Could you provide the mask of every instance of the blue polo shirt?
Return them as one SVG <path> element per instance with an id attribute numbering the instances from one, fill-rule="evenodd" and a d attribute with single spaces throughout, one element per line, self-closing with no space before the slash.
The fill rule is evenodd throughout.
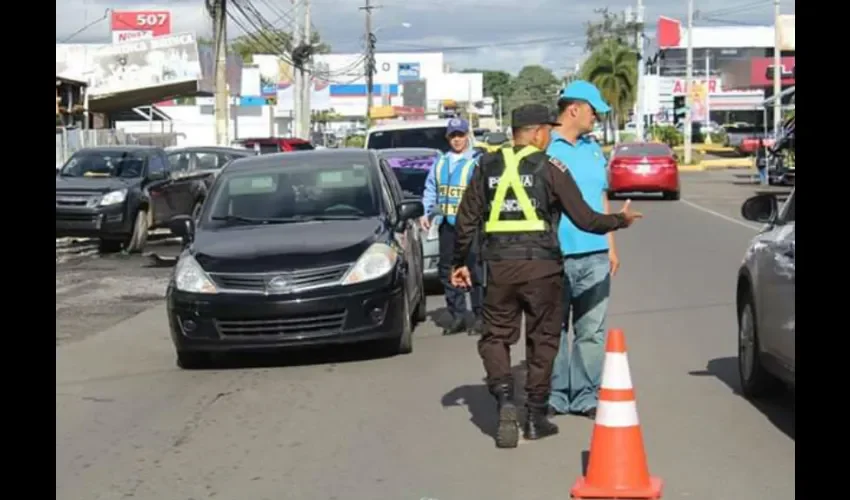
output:
<path id="1" fill-rule="evenodd" d="M 604 213 L 603 197 L 606 193 L 608 186 L 605 157 L 601 148 L 596 142 L 588 138 L 579 138 L 575 144 L 571 144 L 553 130 L 551 141 L 546 151 L 549 155 L 561 161 L 568 168 L 579 188 L 587 204 L 597 212 Z M 577 228 L 567 216 L 561 216 L 558 233 L 561 250 L 564 255 L 581 254 L 592 252 L 607 251 L 609 247 L 607 235 L 599 235 L 585 232 Z"/>

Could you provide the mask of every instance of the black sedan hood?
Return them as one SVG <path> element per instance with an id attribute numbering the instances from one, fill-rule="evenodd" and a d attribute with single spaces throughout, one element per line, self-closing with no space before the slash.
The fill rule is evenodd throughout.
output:
<path id="1" fill-rule="evenodd" d="M 102 192 L 124 189 L 129 187 L 138 182 L 138 179 L 126 179 L 110 177 L 68 177 L 56 176 L 56 191 L 73 191 L 77 192 L 81 191 Z"/>
<path id="2" fill-rule="evenodd" d="M 190 250 L 201 266 L 208 272 L 267 272 L 329 266 L 355 262 L 371 244 L 379 240 L 388 229 L 384 221 L 377 218 L 358 220 L 322 221 L 252 226 L 232 226 L 210 230 L 198 230 Z"/>

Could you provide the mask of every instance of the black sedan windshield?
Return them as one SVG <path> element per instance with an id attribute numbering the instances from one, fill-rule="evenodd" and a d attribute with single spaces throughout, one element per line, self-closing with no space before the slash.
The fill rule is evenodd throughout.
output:
<path id="1" fill-rule="evenodd" d="M 305 164 L 258 170 L 232 171 L 220 179 L 208 218 L 221 223 L 283 222 L 317 219 L 376 217 L 379 213 L 379 204 L 376 198 L 371 169 L 366 165 L 339 162 L 331 165 Z"/>
<path id="2" fill-rule="evenodd" d="M 89 151 L 75 153 L 62 168 L 59 176 L 70 177 L 108 177 L 131 178 L 141 177 L 144 165 L 144 157 L 133 152 L 125 151 Z"/>

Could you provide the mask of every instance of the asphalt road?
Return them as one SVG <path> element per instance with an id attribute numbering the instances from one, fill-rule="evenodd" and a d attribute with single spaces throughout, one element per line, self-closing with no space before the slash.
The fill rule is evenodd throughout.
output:
<path id="1" fill-rule="evenodd" d="M 232 360 L 222 369 L 191 372 L 177 370 L 160 300 L 168 270 L 143 268 L 140 258 L 88 259 L 71 266 L 57 265 L 57 309 L 79 307 L 84 313 L 57 321 L 57 381 L 57 497 L 66 500 L 148 499 L 303 500 L 548 500 L 568 497 L 568 490 L 582 469 L 582 458 L 589 445 L 592 422 L 578 417 L 557 417 L 561 435 L 511 450 L 496 450 L 492 442 L 493 405 L 484 387 L 474 337 L 442 337 L 432 321 L 417 327 L 414 354 L 377 360 L 361 350 Z M 638 201 L 633 205 L 647 215 L 638 225 L 617 235 L 623 269 L 615 279 L 609 326 L 624 328 L 651 472 L 665 479 L 665 499 L 710 500 L 782 500 L 795 498 L 795 461 L 794 414 L 792 397 L 756 406 L 736 395 L 734 283 L 736 269 L 754 229 L 738 218 L 737 209 L 753 188 L 730 184 L 731 174 L 685 174 L 682 202 Z M 59 282 L 74 274 L 86 284 L 60 297 Z M 442 297 L 429 298 L 431 312 L 441 309 Z M 523 358 L 522 343 L 514 351 L 517 366 Z M 125 316 L 143 308 L 142 313 L 122 321 Z"/>

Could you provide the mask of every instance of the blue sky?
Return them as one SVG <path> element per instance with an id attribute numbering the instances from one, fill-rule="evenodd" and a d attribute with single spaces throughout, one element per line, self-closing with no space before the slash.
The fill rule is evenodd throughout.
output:
<path id="1" fill-rule="evenodd" d="M 583 57 L 584 23 L 597 17 L 593 10 L 606 4 L 592 0 L 401 0 L 372 0 L 383 7 L 374 11 L 373 25 L 377 32 L 379 51 L 436 50 L 444 49 L 447 62 L 457 69 L 469 67 L 515 71 L 527 64 L 542 64 L 560 72 L 575 65 Z M 167 9 L 172 11 L 172 31 L 189 31 L 209 35 L 211 23 L 206 13 L 203 0 L 165 0 L 154 4 L 125 0 L 56 0 L 56 42 L 64 41 L 73 33 L 89 24 L 93 24 L 67 42 L 86 43 L 110 41 L 108 17 L 99 23 L 107 8 L 127 10 Z M 312 24 L 332 46 L 335 52 L 361 52 L 365 25 L 363 12 L 358 9 L 363 0 L 312 0 Z M 699 13 L 695 26 L 772 24 L 773 8 L 771 0 L 694 0 Z M 271 22 L 282 28 L 291 27 L 292 0 L 249 0 Z M 661 15 L 685 20 L 687 2 L 681 0 L 645 0 L 646 22 L 651 25 Z M 613 11 L 636 6 L 635 2 L 609 0 L 606 5 Z M 780 0 L 784 14 L 794 14 L 794 0 Z M 242 31 L 232 22 L 229 26 L 229 36 L 237 36 Z M 653 28 L 647 30 L 649 35 L 655 34 Z"/>

